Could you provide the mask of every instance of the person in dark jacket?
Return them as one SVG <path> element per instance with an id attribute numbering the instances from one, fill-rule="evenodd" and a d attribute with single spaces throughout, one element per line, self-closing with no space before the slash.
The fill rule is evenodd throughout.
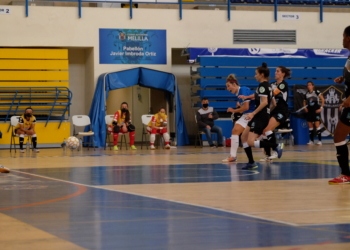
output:
<path id="1" fill-rule="evenodd" d="M 209 107 L 209 102 L 207 98 L 202 98 L 202 108 L 198 110 L 196 114 L 196 118 L 199 130 L 205 133 L 210 147 L 215 147 L 211 137 L 211 132 L 213 132 L 217 133 L 218 138 L 218 147 L 223 147 L 223 140 L 222 131 L 221 127 L 214 125 L 214 120 L 218 119 L 219 117 L 218 113 L 215 111 L 213 107 Z"/>

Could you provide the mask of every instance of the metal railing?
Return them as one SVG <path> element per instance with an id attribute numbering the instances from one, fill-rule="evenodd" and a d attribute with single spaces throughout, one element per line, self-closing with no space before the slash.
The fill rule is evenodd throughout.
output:
<path id="1" fill-rule="evenodd" d="M 64 119 L 70 117 L 70 108 L 72 97 L 72 93 L 67 87 L 0 87 L 0 121 L 6 122 L 10 121 L 12 115 L 22 115 L 27 107 L 33 108 L 34 114 L 38 120 L 46 120 L 45 127 L 50 120 L 60 120 L 59 127 Z"/>
<path id="2" fill-rule="evenodd" d="M 320 22 L 323 22 L 323 8 L 346 8 L 350 7 L 350 1 L 321 0 L 305 0 L 301 1 L 295 0 L 256 0 L 256 2 L 253 0 L 245 0 L 239 1 L 235 0 L 225 1 L 225 3 L 220 3 L 216 2 L 211 3 L 185 2 L 181 0 L 178 0 L 178 2 L 142 2 L 130 0 L 128 1 L 101 1 L 79 0 L 44 0 L 47 1 L 57 1 L 78 2 L 78 15 L 80 19 L 82 16 L 82 3 L 118 3 L 129 4 L 129 16 L 131 20 L 133 17 L 133 4 L 173 4 L 178 5 L 179 9 L 179 19 L 182 20 L 183 16 L 183 5 L 189 4 L 190 5 L 197 5 L 220 6 L 227 6 L 227 19 L 231 21 L 231 6 L 237 6 L 241 5 L 246 6 L 274 6 L 274 19 L 276 23 L 278 20 L 278 7 L 282 6 L 284 7 L 288 6 L 293 7 L 315 7 L 319 8 L 319 18 Z M 27 18 L 29 15 L 29 0 L 25 0 L 25 14 Z M 40 0 L 36 0 L 36 2 L 40 2 Z"/>

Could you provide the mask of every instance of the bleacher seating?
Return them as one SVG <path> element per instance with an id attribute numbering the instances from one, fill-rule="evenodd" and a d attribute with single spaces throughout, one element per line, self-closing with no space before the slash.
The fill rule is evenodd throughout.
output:
<path id="1" fill-rule="evenodd" d="M 23 114 L 25 109 L 28 107 L 32 107 L 35 111 L 35 115 L 38 120 L 46 120 L 46 124 L 52 120 L 59 120 L 60 125 L 63 120 L 68 118 L 69 116 L 72 94 L 68 88 L 64 87 L 31 87 L 33 88 L 25 87 L 0 87 L 0 120 L 6 122 L 10 120 L 11 116 L 19 115 Z"/>
<path id="2" fill-rule="evenodd" d="M 200 98 L 208 97 L 210 104 L 219 112 L 226 113 L 227 108 L 236 106 L 237 98 L 226 90 L 226 77 L 230 74 L 235 74 L 240 84 L 254 89 L 259 85 L 254 78 L 256 67 L 261 65 L 265 61 L 270 69 L 270 82 L 272 82 L 274 76 L 275 68 L 281 65 L 291 69 L 292 73 L 292 79 L 286 79 L 289 85 L 289 91 L 288 102 L 290 111 L 294 110 L 293 91 L 293 86 L 297 84 L 304 85 L 311 80 L 317 85 L 330 85 L 334 84 L 333 79 L 342 74 L 344 63 L 344 58 L 288 58 L 278 57 L 274 58 L 262 57 L 203 56 L 196 58 L 199 65 L 196 71 L 192 71 L 192 76 L 200 77 L 194 81 L 194 86 L 201 88 L 193 94 L 193 107 L 197 108 L 201 106 Z M 228 119 L 227 123 L 232 123 Z"/>

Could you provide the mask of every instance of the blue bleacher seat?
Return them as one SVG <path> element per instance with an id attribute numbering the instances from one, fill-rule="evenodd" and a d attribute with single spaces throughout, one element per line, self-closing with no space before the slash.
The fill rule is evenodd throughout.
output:
<path id="1" fill-rule="evenodd" d="M 272 4 L 275 2 L 272 0 L 260 0 L 261 3 L 266 4 Z"/>
<path id="2" fill-rule="evenodd" d="M 349 3 L 346 1 L 334 1 L 334 4 L 337 5 L 346 5 Z"/>
<path id="3" fill-rule="evenodd" d="M 303 2 L 307 5 L 318 5 L 319 3 L 319 1 L 318 1 L 307 0 Z"/>
<path id="4" fill-rule="evenodd" d="M 290 4 L 297 5 L 303 5 L 304 3 L 304 1 L 289 1 Z"/>
<path id="5" fill-rule="evenodd" d="M 197 91 L 197 97 L 193 97 L 193 102 L 196 107 L 200 107 L 201 103 L 198 98 L 207 97 L 210 102 L 210 106 L 214 107 L 219 112 L 221 117 L 226 117 L 227 120 L 224 119 L 228 126 L 232 126 L 231 121 L 228 117 L 226 111 L 228 107 L 236 107 L 237 97 L 225 90 L 226 78 L 229 74 L 235 74 L 240 84 L 240 85 L 249 87 L 253 90 L 259 85 L 254 78 L 255 70 L 262 62 L 266 62 L 270 69 L 270 82 L 273 82 L 273 72 L 277 66 L 284 65 L 292 70 L 292 79 L 285 79 L 288 84 L 288 101 L 289 111 L 292 113 L 294 109 L 294 95 L 293 91 L 294 85 L 306 85 L 307 81 L 311 80 L 317 85 L 334 85 L 333 79 L 341 74 L 344 64 L 345 58 L 288 58 L 256 57 L 202 56 L 196 59 L 200 65 L 197 69 L 198 75 L 202 78 L 196 79 L 196 83 L 202 89 Z M 300 126 L 292 127 L 296 134 L 301 133 Z M 291 116 L 291 119 L 299 119 Z"/>
<path id="6" fill-rule="evenodd" d="M 333 5 L 334 4 L 332 0 L 328 1 L 323 1 L 323 5 Z"/>
<path id="7" fill-rule="evenodd" d="M 242 0 L 230 0 L 231 3 L 244 3 L 244 1 Z"/>

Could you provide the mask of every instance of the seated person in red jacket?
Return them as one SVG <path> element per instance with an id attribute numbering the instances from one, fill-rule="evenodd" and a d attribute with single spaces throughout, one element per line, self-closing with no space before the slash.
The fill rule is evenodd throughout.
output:
<path id="1" fill-rule="evenodd" d="M 155 149 L 154 143 L 155 141 L 155 137 L 157 133 L 163 136 L 166 146 L 165 144 L 165 149 L 170 149 L 170 146 L 169 141 L 170 137 L 167 131 L 167 116 L 165 113 L 165 108 L 160 108 L 159 112 L 153 116 L 151 120 L 148 125 L 147 130 L 150 134 L 151 132 L 150 139 L 150 146 L 151 150 Z"/>
<path id="2" fill-rule="evenodd" d="M 130 149 L 137 149 L 134 144 L 135 136 L 135 128 L 131 123 L 131 113 L 129 112 L 128 105 L 125 101 L 121 105 L 120 110 L 119 110 L 115 113 L 114 118 L 110 126 L 109 125 L 109 130 L 112 134 L 113 132 L 114 144 L 114 150 L 119 150 L 118 147 L 118 137 L 119 133 L 129 133 L 130 145 Z"/>

